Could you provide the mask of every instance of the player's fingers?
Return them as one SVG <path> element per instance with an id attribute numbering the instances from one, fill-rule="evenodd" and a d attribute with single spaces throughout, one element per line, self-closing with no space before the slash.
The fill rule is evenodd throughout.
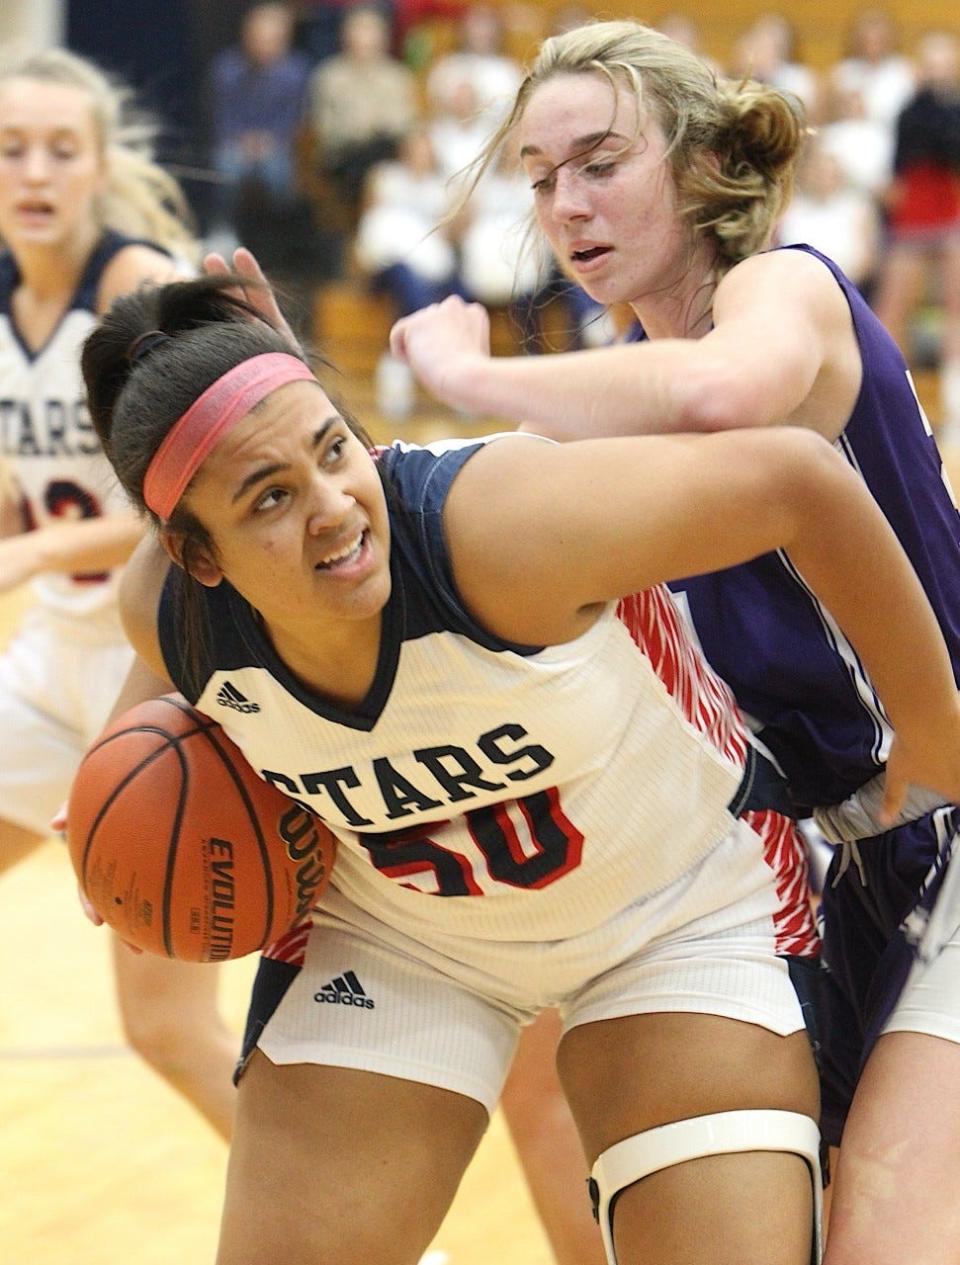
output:
<path id="1" fill-rule="evenodd" d="M 234 270 L 250 284 L 249 288 L 245 288 L 244 297 L 263 317 L 286 337 L 293 347 L 299 350 L 299 344 L 277 301 L 275 294 L 256 257 L 248 248 L 241 246 L 235 249 L 233 256 Z"/>
<path id="2" fill-rule="evenodd" d="M 391 354 L 396 358 L 406 362 L 405 328 L 405 320 L 400 320 L 393 325 L 390 331 L 389 338 L 389 346 Z"/>
<path id="3" fill-rule="evenodd" d="M 233 257 L 234 268 L 239 274 L 266 285 L 266 278 L 254 253 L 245 246 L 239 246 L 234 250 Z"/>
<path id="4" fill-rule="evenodd" d="M 67 822 L 67 802 L 64 801 L 50 820 L 49 827 L 53 833 L 58 833 L 62 835 L 65 831 Z"/>
<path id="5" fill-rule="evenodd" d="M 229 267 L 223 256 L 215 252 L 210 252 L 203 257 L 202 266 L 204 273 L 211 275 L 224 275 L 229 272 Z"/>
<path id="6" fill-rule="evenodd" d="M 98 914 L 81 886 L 78 885 L 78 895 L 81 906 L 86 917 L 96 926 L 104 925 L 102 917 Z"/>

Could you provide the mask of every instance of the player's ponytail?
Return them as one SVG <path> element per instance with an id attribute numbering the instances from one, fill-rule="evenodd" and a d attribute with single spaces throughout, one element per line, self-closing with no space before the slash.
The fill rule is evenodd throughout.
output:
<path id="1" fill-rule="evenodd" d="M 150 462 L 172 425 L 214 381 L 242 361 L 266 352 L 298 353 L 280 332 L 263 320 L 235 291 L 244 283 L 239 277 L 217 275 L 143 289 L 118 299 L 84 344 L 81 362 L 91 418 L 103 448 L 129 498 L 145 512 L 144 481 Z"/>
<path id="2" fill-rule="evenodd" d="M 718 80 L 717 88 L 718 115 L 712 147 L 692 152 L 688 163 L 674 167 L 682 208 L 698 232 L 713 236 L 723 271 L 768 245 L 774 226 L 791 198 L 797 162 L 806 136 L 801 103 L 759 82 Z"/>

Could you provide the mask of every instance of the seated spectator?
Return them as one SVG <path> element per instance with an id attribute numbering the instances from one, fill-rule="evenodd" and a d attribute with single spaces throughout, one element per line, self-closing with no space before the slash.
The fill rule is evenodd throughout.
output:
<path id="1" fill-rule="evenodd" d="M 549 259 L 531 245 L 529 227 L 533 204 L 530 183 L 511 148 L 504 148 L 498 161 L 484 172 L 472 192 L 464 214 L 466 218 L 460 234 L 461 274 L 467 297 L 491 308 L 510 306 L 521 316 L 530 310 L 536 295 L 545 285 L 550 273 Z"/>
<path id="2" fill-rule="evenodd" d="M 396 319 L 460 291 L 453 226 L 445 220 L 450 209 L 447 180 L 439 168 L 427 130 L 417 125 L 400 141 L 397 159 L 376 164 L 367 175 L 364 203 L 354 242 L 354 256 L 357 267 L 370 282 L 373 289 L 389 296 Z M 409 415 L 415 400 L 415 387 L 410 368 L 385 351 L 375 371 L 376 402 L 381 412 L 396 422 Z"/>
<path id="3" fill-rule="evenodd" d="M 848 34 L 846 55 L 832 70 L 829 77 L 831 91 L 844 96 L 856 91 L 862 100 L 863 117 L 892 129 L 900 112 L 914 91 L 914 73 L 911 61 L 897 51 L 896 30 L 891 16 L 883 9 L 869 9 L 860 14 L 853 23 Z"/>
<path id="4" fill-rule="evenodd" d="M 265 217 L 275 216 L 277 209 L 292 204 L 297 192 L 295 142 L 302 122 L 310 64 L 306 55 L 292 48 L 293 20 L 288 7 L 281 3 L 262 3 L 249 10 L 242 22 L 239 43 L 220 52 L 211 62 L 207 83 L 212 136 L 212 165 L 219 179 L 212 209 L 209 244 L 227 255 L 236 243 L 238 207 L 242 198 L 252 195 L 266 202 L 262 210 Z"/>
<path id="5" fill-rule="evenodd" d="M 870 194 L 852 184 L 846 177 L 835 156 L 816 139 L 809 143 L 799 174 L 795 195 L 780 221 L 776 235 L 780 244 L 807 243 L 832 258 L 863 293 L 867 291 L 877 268 L 880 224 L 876 204 Z"/>
<path id="6" fill-rule="evenodd" d="M 439 165 L 447 180 L 455 182 L 477 158 L 496 125 L 488 121 L 479 111 L 476 89 L 468 76 L 454 83 L 451 78 L 444 93 L 443 108 L 439 106 L 431 112 L 428 125 L 430 137 Z"/>
<path id="7" fill-rule="evenodd" d="M 796 33 L 791 22 L 782 14 L 771 12 L 761 16 L 744 31 L 737 43 L 731 73 L 735 76 L 742 76 L 758 80 L 799 99 L 810 119 L 815 120 L 819 117 L 821 98 L 819 82 L 814 72 L 799 60 Z"/>
<path id="8" fill-rule="evenodd" d="M 389 53 L 390 27 L 379 8 L 363 4 L 345 12 L 341 32 L 341 52 L 317 66 L 310 81 L 309 114 L 321 174 L 331 181 L 350 218 L 355 221 L 366 176 L 373 164 L 396 157 L 398 141 L 408 131 L 416 117 L 416 85 L 411 71 Z"/>
<path id="9" fill-rule="evenodd" d="M 446 180 L 437 163 L 429 135 L 423 127 L 415 127 L 400 141 L 398 159 L 377 164 L 369 173 L 362 212 L 354 242 L 355 263 L 376 289 L 390 294 L 397 319 L 457 291 L 457 258 L 455 246 L 443 224 L 450 209 Z"/>
<path id="10" fill-rule="evenodd" d="M 923 36 L 917 49 L 917 90 L 897 119 L 893 180 L 888 193 L 889 241 L 879 279 L 876 312 L 910 359 L 909 320 L 935 281 L 944 318 L 940 354 L 943 437 L 952 445 L 960 445 L 960 42 L 954 32 L 936 31 Z"/>
<path id="11" fill-rule="evenodd" d="M 383 14 L 387 22 L 392 25 L 394 13 L 394 3 L 390 0 L 301 0 L 299 7 L 301 15 L 302 39 L 313 62 L 317 65 L 341 51 L 341 30 L 344 16 L 347 11 L 360 5 L 367 7 L 375 5 Z"/>
<path id="12" fill-rule="evenodd" d="M 819 138 L 823 149 L 831 153 L 840 165 L 847 179 L 854 185 L 879 199 L 889 185 L 892 174 L 894 135 L 893 127 L 882 121 L 867 116 L 861 88 L 852 87 L 841 91 L 835 87 L 833 94 L 833 113 L 830 121 L 823 124 L 819 130 Z"/>
<path id="13" fill-rule="evenodd" d="M 522 70 L 516 61 L 503 53 L 503 25 L 499 10 L 488 4 L 472 4 L 467 8 L 459 24 L 459 49 L 437 59 L 429 71 L 426 82 L 427 98 L 431 110 L 443 114 L 451 109 L 451 99 L 466 80 L 472 87 L 476 113 L 483 120 L 488 133 L 497 125 L 512 102 L 522 78 Z"/>

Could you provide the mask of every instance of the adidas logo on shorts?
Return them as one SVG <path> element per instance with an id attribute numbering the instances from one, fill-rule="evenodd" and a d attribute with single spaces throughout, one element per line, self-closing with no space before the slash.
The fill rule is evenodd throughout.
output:
<path id="1" fill-rule="evenodd" d="M 314 1000 L 320 1003 L 326 1003 L 370 1009 L 376 1008 L 372 998 L 368 997 L 354 972 L 349 970 L 332 980 L 314 995 Z"/>
<path id="2" fill-rule="evenodd" d="M 230 708 L 241 713 L 255 713 L 260 711 L 260 705 L 249 700 L 227 680 L 217 693 L 216 700 L 219 705 Z"/>

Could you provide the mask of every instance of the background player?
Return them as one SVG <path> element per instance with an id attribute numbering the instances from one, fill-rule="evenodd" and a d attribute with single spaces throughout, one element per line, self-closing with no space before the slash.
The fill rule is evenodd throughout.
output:
<path id="1" fill-rule="evenodd" d="M 783 423 L 814 430 L 831 440 L 868 485 L 911 557 L 947 638 L 955 674 L 960 664 L 960 561 L 956 505 L 901 355 L 855 290 L 830 261 L 805 248 L 762 253 L 789 190 L 804 129 L 793 105 L 760 85 L 716 83 L 710 71 L 683 49 L 637 23 L 586 26 L 546 43 L 491 154 L 516 127 L 536 196 L 537 221 L 563 268 L 598 301 L 630 304 L 645 336 L 639 344 L 537 360 L 489 359 L 485 312 L 452 301 L 399 323 L 393 343 L 436 394 L 457 407 L 528 417 L 528 428 L 560 438 L 645 431 L 715 431 Z M 786 772 L 798 813 L 854 798 L 821 822 L 834 841 L 862 842 L 855 866 L 848 847 L 836 858 L 824 895 L 829 1004 L 824 1025 L 824 1128 L 836 1143 L 862 1065 L 864 1072 L 843 1137 L 827 1256 L 830 1265 L 900 1260 L 903 1243 L 930 1265 L 953 1260 L 952 1207 L 931 1205 L 929 1190 L 960 1169 L 954 1142 L 960 1128 L 960 1095 L 919 1093 L 916 1086 L 949 1085 L 960 1071 L 960 1000 L 955 987 L 956 903 L 948 889 L 929 916 L 957 838 L 958 810 L 940 796 L 912 795 L 903 824 L 878 839 L 877 780 L 889 750 L 890 724 L 858 656 L 785 556 L 771 555 L 746 566 L 679 585 L 709 659 L 728 681 Z M 878 594 L 877 623 L 889 616 Z"/>
<path id="2" fill-rule="evenodd" d="M 608 1147 L 637 1133 L 656 1150 L 666 1121 L 705 1144 L 700 1116 L 751 1107 L 794 1122 L 815 1110 L 813 1065 L 796 997 L 773 944 L 782 901 L 761 840 L 737 814 L 750 750 L 726 690 L 701 662 L 658 581 L 783 546 L 848 628 L 884 692 L 899 730 L 888 771 L 886 811 L 897 812 L 909 779 L 960 792 L 960 713 L 946 649 L 916 578 L 866 490 L 818 437 L 775 430 L 550 446 L 525 435 L 417 449 L 399 443 L 377 459 L 279 334 L 227 306 L 224 279 L 208 278 L 121 299 L 84 347 L 84 370 L 94 423 L 125 489 L 158 520 L 162 545 L 180 565 L 170 573 L 162 551 L 146 546 L 124 581 L 126 619 L 151 685 L 172 680 L 205 710 L 226 678 L 261 708 L 220 718 L 256 769 L 317 808 L 341 838 L 336 871 L 305 947 L 301 934 L 262 966 L 249 1025 L 252 1051 L 241 1085 L 219 1262 L 357 1259 L 413 1263 L 431 1239 L 485 1125 L 522 1019 L 552 1000 L 566 1009 L 561 1071 L 606 1198 Z M 748 1154 L 709 1156 L 616 1185 L 618 1259 L 809 1261 L 810 1180 L 795 1144 L 762 1152 L 751 1135 Z M 345 970 L 353 973 L 370 1006 L 327 1004 Z M 889 586 L 891 620 L 878 630 L 872 598 Z M 336 1215 L 317 1215 L 315 1192 L 336 1205 Z"/>
<path id="3" fill-rule="evenodd" d="M 75 767 L 100 728 L 127 672 L 131 655 L 116 614 L 117 571 L 142 535 L 143 523 L 117 487 L 86 412 L 79 360 L 81 342 L 113 299 L 139 285 L 180 275 L 194 248 L 183 219 L 172 210 L 183 205 L 177 186 L 145 155 L 141 137 L 121 131 L 121 96 L 93 65 L 63 51 L 49 51 L 5 69 L 0 77 L 0 240 L 0 441 L 9 474 L 3 501 L 5 538 L 0 543 L 0 592 L 31 582 L 34 600 L 0 663 L 0 870 L 16 864 L 49 836 L 49 820 L 65 799 Z M 215 1012 L 216 971 L 117 951 L 115 957 L 118 998 L 126 1035 L 136 1050 L 199 1109 L 222 1135 L 229 1136 L 235 1095 L 230 1082 L 236 1043 Z"/>

